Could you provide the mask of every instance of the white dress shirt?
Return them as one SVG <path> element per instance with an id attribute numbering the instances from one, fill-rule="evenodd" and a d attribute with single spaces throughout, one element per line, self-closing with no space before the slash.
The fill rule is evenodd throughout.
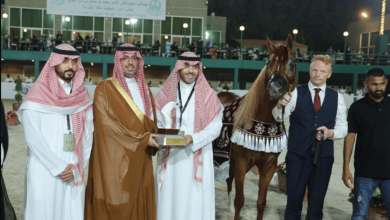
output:
<path id="1" fill-rule="evenodd" d="M 60 82 L 60 83 L 63 87 L 66 93 L 69 94 L 70 94 L 71 90 L 72 90 L 73 82 L 71 79 L 70 83 L 65 82 L 65 81 L 60 78 L 58 78 Z"/>
<path id="2" fill-rule="evenodd" d="M 223 88 L 224 87 L 217 87 L 217 90 L 218 92 L 222 92 Z"/>
<path id="3" fill-rule="evenodd" d="M 6 78 L 5 81 L 7 83 L 14 83 L 14 82 L 13 78 Z"/>
<path id="4" fill-rule="evenodd" d="M 125 78 L 129 89 L 131 94 L 133 98 L 133 100 L 142 113 L 145 115 L 144 105 L 140 92 L 138 85 L 138 84 L 135 78 Z"/>
<path id="5" fill-rule="evenodd" d="M 334 140 L 344 138 L 347 134 L 348 130 L 348 126 L 346 118 L 346 108 L 344 99 L 342 94 L 338 93 L 338 101 L 336 119 L 335 118 L 334 136 L 334 137 L 330 139 Z M 291 92 L 292 96 L 290 101 L 285 108 L 285 111 L 283 120 L 290 116 L 292 112 L 294 112 L 297 101 L 298 94 L 297 89 Z M 314 103 L 315 92 L 314 88 L 319 88 L 321 89 L 319 93 L 320 100 L 322 105 L 325 97 L 326 83 L 321 87 L 317 87 L 313 85 L 311 81 L 309 81 L 308 86 L 311 96 L 313 103 Z M 277 105 L 272 111 L 273 117 L 274 115 L 275 120 L 281 122 L 282 120 L 282 110 L 278 110 Z"/>
<path id="6" fill-rule="evenodd" d="M 34 81 L 30 78 L 29 78 L 25 80 L 25 83 L 32 83 Z"/>

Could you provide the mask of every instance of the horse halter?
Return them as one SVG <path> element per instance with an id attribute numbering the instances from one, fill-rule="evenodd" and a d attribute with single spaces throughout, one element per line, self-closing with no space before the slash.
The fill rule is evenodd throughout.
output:
<path id="1" fill-rule="evenodd" d="M 294 82 L 296 75 L 297 74 L 295 73 L 294 72 L 294 76 L 293 80 L 290 80 L 289 76 L 284 72 L 282 71 L 280 71 L 280 67 L 278 64 L 278 70 L 275 71 L 270 74 L 270 78 L 274 75 L 276 75 L 278 73 L 283 73 L 281 74 L 285 75 L 289 82 L 289 91 L 287 92 L 291 93 L 292 85 L 293 82 Z M 268 67 L 270 60 L 267 60 L 266 65 Z M 296 73 L 296 71 L 296 62 L 294 65 L 294 69 Z"/>

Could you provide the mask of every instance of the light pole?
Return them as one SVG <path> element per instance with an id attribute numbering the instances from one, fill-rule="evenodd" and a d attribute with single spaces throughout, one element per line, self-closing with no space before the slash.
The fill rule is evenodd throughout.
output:
<path id="1" fill-rule="evenodd" d="M 240 26 L 239 29 L 241 32 L 241 39 L 240 50 L 240 54 L 241 54 L 243 39 L 243 32 L 245 29 L 245 27 L 244 26 Z"/>
<path id="2" fill-rule="evenodd" d="M 138 20 L 139 19 L 130 19 L 130 21 L 133 26 L 133 36 L 132 37 L 135 44 L 134 38 L 134 34 L 135 32 L 134 27 Z"/>
<path id="3" fill-rule="evenodd" d="M 296 48 L 296 35 L 298 34 L 298 30 L 296 29 L 293 30 L 294 38 L 294 43 L 293 52 L 295 58 Z"/>
<path id="4" fill-rule="evenodd" d="M 186 41 L 185 43 L 186 39 L 186 29 L 188 28 L 188 24 L 186 23 L 183 24 L 184 32 L 184 43 L 183 41 L 184 47 L 184 51 L 186 48 Z"/>
<path id="5" fill-rule="evenodd" d="M 3 45 L 2 49 L 5 48 L 7 48 L 9 46 L 4 44 L 6 44 L 5 38 L 2 37 L 3 41 L 1 42 Z M 6 19 L 8 18 L 8 14 L 7 13 L 3 13 L 2 16 L 5 20 Z M 4 23 L 6 23 L 5 28 L 6 32 L 7 30 L 7 22 Z"/>
<path id="6" fill-rule="evenodd" d="M 70 39 L 69 34 L 68 25 L 70 21 L 70 17 L 66 17 L 65 20 L 67 23 L 67 36 L 68 34 L 67 39 L 69 42 L 69 37 Z"/>
<path id="7" fill-rule="evenodd" d="M 126 20 L 125 23 L 126 25 L 130 25 L 130 20 Z M 127 27 L 127 32 L 126 43 L 128 43 L 128 29 Z"/>
<path id="8" fill-rule="evenodd" d="M 346 30 L 343 34 L 344 38 L 345 36 L 344 52 L 344 60 L 343 64 L 345 65 L 346 55 L 346 48 L 347 38 L 349 34 Z"/>

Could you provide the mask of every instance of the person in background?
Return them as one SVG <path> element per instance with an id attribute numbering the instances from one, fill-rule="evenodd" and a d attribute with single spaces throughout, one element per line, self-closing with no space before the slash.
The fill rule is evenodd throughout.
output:
<path id="1" fill-rule="evenodd" d="M 241 50 L 242 59 L 245 60 L 247 59 L 247 50 L 245 44 Z"/>
<path id="2" fill-rule="evenodd" d="M 8 49 L 9 45 L 9 35 L 7 30 L 4 36 L 5 42 L 3 50 L 4 49 Z"/>
<path id="3" fill-rule="evenodd" d="M 218 83 L 218 87 L 216 89 L 218 93 L 221 92 L 222 92 L 223 88 L 220 83 L 219 85 Z"/>
<path id="4" fill-rule="evenodd" d="M 226 59 L 231 59 L 231 46 L 230 48 L 229 44 L 226 44 L 225 48 L 226 52 L 225 60 Z"/>
<path id="5" fill-rule="evenodd" d="M 148 85 L 150 88 L 153 87 L 151 80 L 150 82 L 149 80 Z"/>
<path id="6" fill-rule="evenodd" d="M 89 78 L 89 81 L 86 82 L 86 85 L 93 85 L 93 83 L 92 78 Z"/>
<path id="7" fill-rule="evenodd" d="M 14 83 L 14 79 L 10 77 L 10 74 L 7 74 L 7 76 L 5 80 L 6 83 Z"/>
<path id="8" fill-rule="evenodd" d="M 363 98 L 353 103 L 350 107 L 348 114 L 348 133 L 344 141 L 344 150 L 343 171 L 342 180 L 347 187 L 354 190 L 354 194 L 352 220 L 366 219 L 367 214 L 370 204 L 371 197 L 378 186 L 381 193 L 381 197 L 384 201 L 387 213 L 390 213 L 390 165 L 389 161 L 390 155 L 390 141 L 389 143 L 390 131 L 389 127 L 390 121 L 390 99 L 385 92 L 388 81 L 386 78 L 384 70 L 379 68 L 369 69 L 366 75 L 366 80 L 363 85 L 368 89 L 368 94 Z M 355 142 L 356 137 L 356 146 L 354 158 L 354 168 L 355 172 L 354 177 L 350 171 L 349 166 Z"/>
<path id="9" fill-rule="evenodd" d="M 171 56 L 171 47 L 172 43 L 171 43 L 169 38 L 168 38 L 165 43 L 166 44 L 165 49 L 166 47 L 166 56 L 169 57 Z"/>
<path id="10" fill-rule="evenodd" d="M 211 40 L 207 40 L 209 41 L 206 43 L 206 52 L 209 53 L 209 51 L 212 46 Z"/>
<path id="11" fill-rule="evenodd" d="M 33 78 L 32 80 L 29 74 L 28 77 L 25 81 L 25 83 L 29 83 L 27 84 L 33 83 Z"/>
<path id="12" fill-rule="evenodd" d="M 227 83 L 225 83 L 225 87 L 224 85 L 223 89 L 226 90 L 227 93 L 230 89 L 227 85 Z"/>
<path id="13" fill-rule="evenodd" d="M 87 33 L 85 39 L 85 41 L 90 41 L 90 38 L 89 33 Z"/>
<path id="14" fill-rule="evenodd" d="M 163 84 L 161 80 L 158 86 L 160 88 L 162 88 Z"/>

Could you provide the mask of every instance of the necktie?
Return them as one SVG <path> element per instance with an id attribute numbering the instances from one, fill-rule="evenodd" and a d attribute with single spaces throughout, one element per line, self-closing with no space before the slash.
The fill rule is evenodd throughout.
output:
<path id="1" fill-rule="evenodd" d="M 319 95 L 319 93 L 321 90 L 320 88 L 316 88 L 315 90 L 316 92 L 314 100 L 314 107 L 317 114 L 318 112 L 319 111 L 321 107 L 321 103 Z"/>

